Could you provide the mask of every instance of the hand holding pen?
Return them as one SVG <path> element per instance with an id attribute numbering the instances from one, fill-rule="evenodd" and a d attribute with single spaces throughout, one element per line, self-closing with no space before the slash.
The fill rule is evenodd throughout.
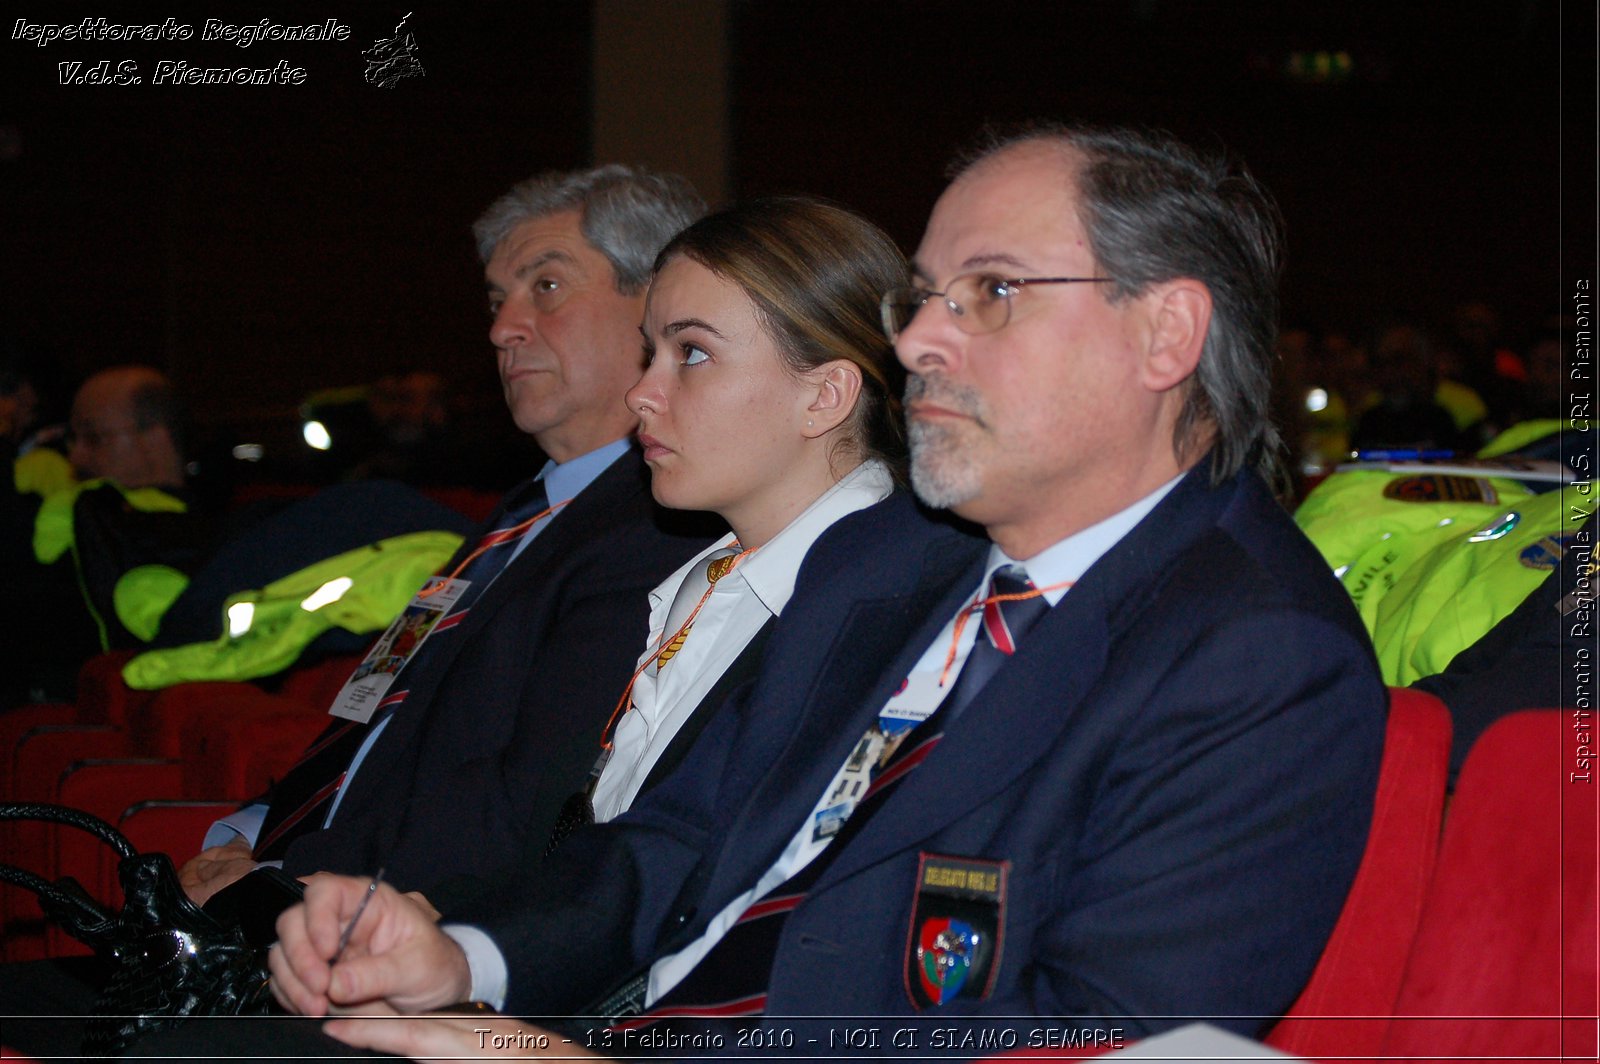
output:
<path id="1" fill-rule="evenodd" d="M 348 946 L 356 926 L 382 881 L 385 872 L 385 868 L 379 868 L 351 918 L 341 935 L 335 952 L 329 963 L 333 965 L 338 964 Z"/>
<path id="2" fill-rule="evenodd" d="M 273 995 L 287 1010 L 312 1017 L 385 1005 L 398 1012 L 413 1014 L 470 998 L 471 974 L 459 945 L 439 930 L 430 911 L 386 884 L 362 878 L 320 874 L 308 880 L 304 902 L 280 915 L 277 927 L 279 942 L 270 955 Z"/>

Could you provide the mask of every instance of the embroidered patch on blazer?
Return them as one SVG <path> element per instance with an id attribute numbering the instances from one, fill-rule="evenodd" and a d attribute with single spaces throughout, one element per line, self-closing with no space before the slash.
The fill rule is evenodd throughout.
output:
<path id="1" fill-rule="evenodd" d="M 925 853 L 920 854 L 905 960 L 906 987 L 913 1003 L 919 1010 L 946 1005 L 960 997 L 982 999 L 990 996 L 999 967 L 1004 927 L 1008 862 Z"/>

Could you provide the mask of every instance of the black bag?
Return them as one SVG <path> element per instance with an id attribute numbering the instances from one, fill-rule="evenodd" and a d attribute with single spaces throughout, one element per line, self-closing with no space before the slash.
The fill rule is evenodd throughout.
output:
<path id="1" fill-rule="evenodd" d="M 0 880 L 35 892 L 46 915 L 108 962 L 112 975 L 97 1001 L 86 1030 L 83 1051 L 86 1056 L 118 1055 L 146 1034 L 171 1028 L 190 1015 L 233 1015 L 266 1011 L 272 1000 L 267 986 L 266 943 L 249 939 L 235 912 L 223 919 L 195 905 L 182 890 L 170 857 L 162 853 L 138 854 L 128 840 L 109 824 L 76 809 L 40 803 L 0 803 L 0 820 L 43 820 L 85 830 L 109 844 L 120 855 L 119 878 L 126 898 L 121 913 L 114 913 L 93 899 L 69 876 L 54 883 L 14 866 L 0 864 Z"/>

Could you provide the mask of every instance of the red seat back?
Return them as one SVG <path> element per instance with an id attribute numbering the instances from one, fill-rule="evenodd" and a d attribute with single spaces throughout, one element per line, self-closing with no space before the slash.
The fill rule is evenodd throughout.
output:
<path id="1" fill-rule="evenodd" d="M 194 729 L 225 728 L 238 712 L 238 706 L 260 697 L 270 697 L 252 684 L 206 681 L 179 684 L 160 690 L 152 700 L 133 714 L 128 723 L 132 745 L 138 752 L 157 757 L 182 757 L 185 734 Z"/>
<path id="2" fill-rule="evenodd" d="M 138 653 L 129 649 L 99 654 L 88 659 L 80 669 L 77 678 L 77 701 L 80 719 L 86 723 L 102 723 L 120 725 L 126 721 L 130 712 L 147 703 L 155 693 L 129 688 L 122 678 L 122 667 Z"/>
<path id="3" fill-rule="evenodd" d="M 238 803 L 195 800 L 148 800 L 135 803 L 122 814 L 118 827 L 139 852 L 165 852 L 180 866 L 200 852 L 205 835 L 212 823 L 234 811 Z"/>
<path id="4" fill-rule="evenodd" d="M 1459 777 L 1423 919 L 1412 950 L 1383 1054 L 1402 1058 L 1532 1057 L 1596 1059 L 1597 927 L 1597 806 L 1600 796 L 1593 712 L 1543 710 L 1514 713 L 1496 722 L 1476 741 Z"/>
<path id="5" fill-rule="evenodd" d="M 1306 1057 L 1371 1056 L 1381 1046 L 1422 910 L 1437 851 L 1451 739 L 1451 721 L 1445 706 L 1436 697 L 1411 689 L 1393 688 L 1369 840 L 1343 910 L 1309 983 L 1285 1017 L 1264 1040 L 1274 1048 Z"/>
<path id="6" fill-rule="evenodd" d="M 174 799 L 156 799 L 137 802 L 124 811 L 116 825 L 139 853 L 165 852 L 178 868 L 201 851 L 203 840 L 212 823 L 234 811 L 238 803 Z M 118 860 L 112 851 L 103 848 L 99 856 L 98 890 L 121 893 L 117 878 Z"/>
<path id="7" fill-rule="evenodd" d="M 59 803 L 84 811 L 115 826 L 129 806 L 148 796 L 179 793 L 183 771 L 177 762 L 151 759 L 102 760 L 88 759 L 69 766 L 59 782 Z M 116 866 L 115 851 L 98 837 L 69 827 L 52 826 L 47 829 L 53 840 L 50 877 L 69 876 L 78 881 L 96 900 L 120 910 L 123 895 L 114 878 L 105 882 L 102 869 Z M 52 924 L 48 931 L 49 955 L 56 956 L 87 954 L 90 949 L 66 934 L 60 927 Z"/>
<path id="8" fill-rule="evenodd" d="M 283 707 L 281 712 L 268 712 L 269 704 L 263 703 L 258 711 L 246 714 L 225 729 L 196 730 L 185 739 L 182 748 L 187 780 L 186 794 L 197 798 L 246 800 L 263 794 L 327 726 L 328 716 L 304 709 L 277 696 L 261 695 Z"/>
<path id="9" fill-rule="evenodd" d="M 14 762 L 15 748 L 30 731 L 44 725 L 66 725 L 78 722 L 76 705 L 66 703 L 42 703 L 16 707 L 0 715 L 0 800 L 12 800 L 14 793 Z"/>
<path id="10" fill-rule="evenodd" d="M 307 667 L 297 667 L 286 675 L 278 692 L 284 696 L 297 700 L 319 713 L 325 713 L 339 692 L 363 659 L 363 654 L 329 658 Z"/>

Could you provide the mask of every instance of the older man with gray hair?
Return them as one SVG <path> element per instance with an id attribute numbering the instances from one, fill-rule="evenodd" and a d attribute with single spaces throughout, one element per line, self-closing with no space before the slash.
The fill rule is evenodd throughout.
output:
<path id="1" fill-rule="evenodd" d="M 593 762 L 604 725 L 647 634 L 648 591 L 710 542 L 712 529 L 683 526 L 654 507 L 647 468 L 630 440 L 636 421 L 622 398 L 643 370 L 639 329 L 651 262 L 663 244 L 702 213 L 705 205 L 684 178 L 612 164 L 585 171 L 537 175 L 496 200 L 474 227 L 493 319 L 489 333 L 512 418 L 549 457 L 539 474 L 514 492 L 375 644 L 330 708 L 330 725 L 268 797 L 213 825 L 205 851 L 180 870 L 189 897 L 201 903 L 264 863 L 277 863 L 296 877 L 323 871 L 384 872 L 401 889 L 432 894 L 446 876 L 488 873 L 513 859 L 530 839 L 544 842 L 566 798 L 580 788 Z M 82 1030 L 67 1017 L 86 1013 L 99 979 L 91 958 L 74 958 L 15 967 L 0 974 L 0 1004 L 8 1044 L 39 1055 L 72 1054 Z"/>
<path id="2" fill-rule="evenodd" d="M 672 526 L 651 502 L 646 468 L 629 440 L 636 421 L 622 400 L 643 369 L 638 330 L 651 262 L 661 245 L 704 210 L 700 199 L 683 178 L 612 164 L 581 172 L 544 174 L 516 186 L 490 206 L 473 228 L 486 277 L 493 344 L 507 404 L 517 426 L 535 439 L 549 460 L 538 476 L 518 489 L 380 640 L 331 708 L 330 726 L 269 797 L 214 826 L 205 851 L 182 870 L 186 890 L 200 902 L 263 862 L 278 861 L 295 876 L 321 871 L 371 872 L 380 867 L 402 889 L 430 892 L 444 876 L 488 871 L 513 858 L 528 840 L 545 838 L 566 797 L 582 785 L 611 709 L 646 633 L 648 590 L 704 546 L 706 538 Z"/>

